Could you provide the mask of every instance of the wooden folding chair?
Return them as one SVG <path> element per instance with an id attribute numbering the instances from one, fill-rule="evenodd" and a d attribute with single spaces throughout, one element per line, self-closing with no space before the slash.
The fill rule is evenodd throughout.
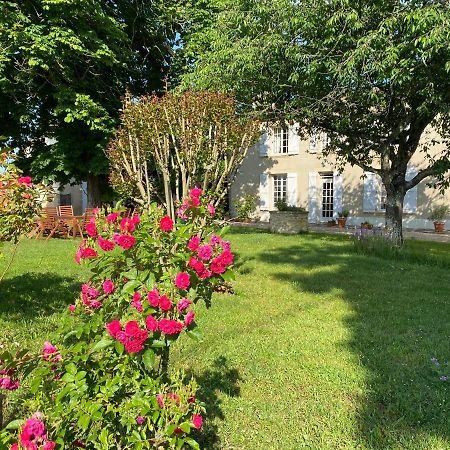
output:
<path id="1" fill-rule="evenodd" d="M 70 218 L 74 217 L 73 209 L 72 205 L 69 205 L 65 206 L 58 206 L 59 216 L 66 218 Z"/>
<path id="2" fill-rule="evenodd" d="M 36 237 L 36 239 L 40 239 L 47 231 L 49 234 L 47 240 L 49 239 L 57 232 L 60 225 L 60 219 L 59 221 L 58 211 L 56 207 L 47 207 L 43 209 L 43 215 L 38 221 L 39 232 Z"/>

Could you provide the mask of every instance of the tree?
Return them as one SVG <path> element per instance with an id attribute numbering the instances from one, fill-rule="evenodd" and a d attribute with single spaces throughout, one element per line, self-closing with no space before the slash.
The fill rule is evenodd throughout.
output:
<path id="1" fill-rule="evenodd" d="M 402 219 L 403 203 L 406 192 L 425 179 L 443 189 L 449 184 L 450 90 L 450 50 L 448 43 L 450 24 L 450 7 L 447 1 L 398 1 L 368 2 L 344 0 L 320 0 L 259 2 L 255 0 L 225 0 L 215 22 L 186 35 L 184 53 L 189 54 L 190 41 L 197 51 L 195 65 L 186 59 L 184 86 L 232 91 L 245 109 L 257 111 L 267 119 L 280 118 L 297 120 L 304 131 L 326 131 L 331 140 L 325 154 L 333 153 L 341 164 L 348 163 L 378 174 L 385 186 L 387 195 L 386 224 L 392 227 L 402 243 Z M 407 176 L 408 163 L 417 152 L 427 164 L 410 180 Z M 442 152 L 429 152 L 436 141 L 425 142 L 424 137 L 430 126 L 438 132 L 443 148 Z M 201 36 L 208 36 L 208 43 L 200 47 Z"/>
<path id="2" fill-rule="evenodd" d="M 175 205 L 188 195 L 189 189 L 194 186 L 200 187 L 210 195 L 216 205 L 222 201 L 228 191 L 228 187 L 245 155 L 260 133 L 258 121 L 244 119 L 237 114 L 235 102 L 232 96 L 213 92 L 188 92 L 181 94 L 170 92 L 161 97 L 155 96 L 144 96 L 138 100 L 128 96 L 125 101 L 121 118 L 121 125 L 107 148 L 107 152 L 111 167 L 111 180 L 114 187 L 123 194 L 142 206 L 148 206 L 152 200 L 159 198 L 166 208 L 171 217 L 175 218 Z"/>
<path id="3" fill-rule="evenodd" d="M 170 47 L 176 33 L 174 2 L 142 0 L 95 1 L 87 0 L 1 1 L 0 12 L 0 134 L 8 137 L 8 145 L 19 149 L 21 154 L 28 157 L 21 160 L 22 167 L 37 179 L 63 182 L 88 180 L 92 192 L 98 188 L 98 176 L 106 175 L 109 170 L 104 148 L 118 120 L 121 98 L 127 89 L 138 95 L 145 92 L 161 90 L 170 63 Z"/>

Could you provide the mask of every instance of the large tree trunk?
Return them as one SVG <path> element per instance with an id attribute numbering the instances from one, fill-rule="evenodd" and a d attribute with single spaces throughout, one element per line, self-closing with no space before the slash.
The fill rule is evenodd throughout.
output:
<path id="1" fill-rule="evenodd" d="M 402 226 L 403 206 L 405 193 L 404 189 L 398 188 L 392 188 L 386 187 L 386 205 L 385 222 L 386 226 L 392 231 L 393 238 L 397 245 L 403 245 L 403 231 Z"/>
<path id="2" fill-rule="evenodd" d="M 93 208 L 91 207 L 96 207 L 101 206 L 101 191 L 100 182 L 101 178 L 100 176 L 89 173 L 87 179 L 87 192 L 88 196 L 87 201 L 87 206 Z"/>

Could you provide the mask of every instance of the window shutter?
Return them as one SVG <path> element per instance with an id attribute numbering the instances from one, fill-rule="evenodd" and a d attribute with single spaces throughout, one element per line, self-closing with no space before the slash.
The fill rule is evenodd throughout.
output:
<path id="1" fill-rule="evenodd" d="M 378 208 L 379 200 L 378 202 L 379 196 L 378 183 L 376 174 L 371 172 L 365 172 L 364 184 L 363 207 L 363 212 L 375 212 Z"/>
<path id="2" fill-rule="evenodd" d="M 312 223 L 316 223 L 318 218 L 318 203 L 317 194 L 318 190 L 317 185 L 317 180 L 318 176 L 317 172 L 309 172 L 308 198 L 308 221 Z"/>
<path id="3" fill-rule="evenodd" d="M 288 150 L 288 154 L 294 155 L 298 155 L 299 153 L 299 149 L 300 141 L 298 133 L 298 128 L 297 124 L 293 124 L 295 125 L 289 126 L 289 135 Z"/>
<path id="4" fill-rule="evenodd" d="M 319 146 L 318 137 L 316 133 L 314 133 L 310 135 L 309 144 L 309 152 L 312 153 L 317 153 L 318 147 Z"/>
<path id="5" fill-rule="evenodd" d="M 289 206 L 297 206 L 297 173 L 288 173 L 287 176 L 287 202 Z"/>
<path id="6" fill-rule="evenodd" d="M 335 171 L 333 175 L 333 186 L 334 192 L 333 207 L 334 211 L 333 212 L 336 217 L 338 213 L 342 211 L 343 207 L 343 185 L 342 176 L 339 172 Z"/>
<path id="7" fill-rule="evenodd" d="M 417 197 L 418 185 L 417 185 L 406 192 L 404 199 L 403 212 L 408 213 L 415 213 L 417 209 Z M 406 181 L 409 181 L 414 178 L 417 174 L 417 169 L 413 166 L 408 166 L 406 173 Z"/>
<path id="8" fill-rule="evenodd" d="M 262 135 L 259 142 L 259 152 L 260 156 L 266 157 L 269 153 L 270 141 L 270 135 L 268 130 L 266 130 Z"/>
<path id="9" fill-rule="evenodd" d="M 260 176 L 259 196 L 260 198 L 260 210 L 268 210 L 269 208 L 269 174 L 265 173 L 261 173 Z"/>

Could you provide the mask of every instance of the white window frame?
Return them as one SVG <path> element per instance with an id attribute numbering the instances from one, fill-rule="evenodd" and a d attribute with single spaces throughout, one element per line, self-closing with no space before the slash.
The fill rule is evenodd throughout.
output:
<path id="1" fill-rule="evenodd" d="M 380 180 L 380 211 L 386 211 L 386 207 L 387 195 L 386 189 L 383 183 Z"/>
<path id="2" fill-rule="evenodd" d="M 275 155 L 285 155 L 289 154 L 289 128 L 281 127 L 275 127 L 272 132 L 273 139 L 272 152 Z"/>
<path id="3" fill-rule="evenodd" d="M 275 206 L 277 201 L 282 200 L 287 201 L 288 190 L 287 189 L 287 178 L 288 180 L 287 174 L 275 174 L 271 176 L 272 180 L 272 195 L 273 205 Z"/>

